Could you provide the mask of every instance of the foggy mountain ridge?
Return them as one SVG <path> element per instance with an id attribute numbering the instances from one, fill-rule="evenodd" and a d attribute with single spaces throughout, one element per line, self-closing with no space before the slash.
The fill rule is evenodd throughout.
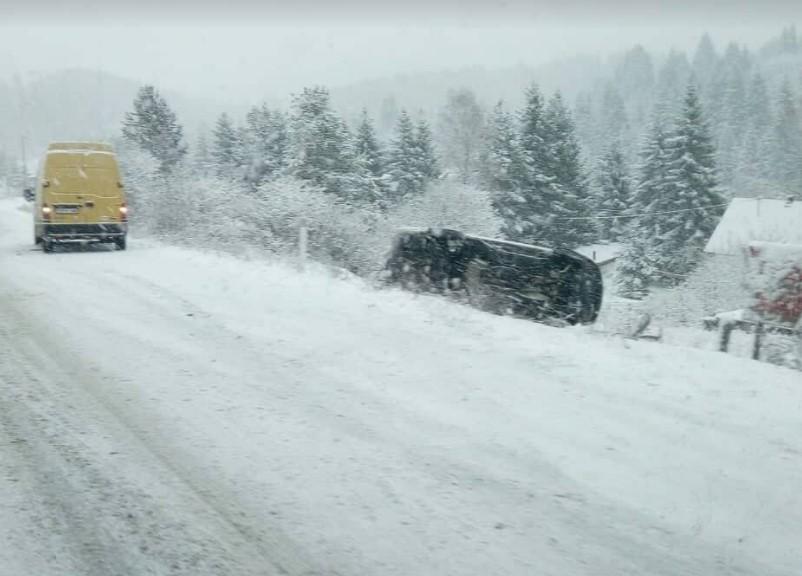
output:
<path id="1" fill-rule="evenodd" d="M 0 121 L 6 128 L 0 136 L 0 149 L 13 156 L 17 156 L 23 134 L 34 151 L 54 139 L 109 139 L 118 135 L 120 124 L 142 82 L 104 70 L 70 68 L 53 72 L 31 73 L 25 78 L 0 79 Z M 482 103 L 489 107 L 501 99 L 513 106 L 518 104 L 526 87 L 535 83 L 548 92 L 560 89 L 571 99 L 579 90 L 588 89 L 599 79 L 603 66 L 597 57 L 578 56 L 535 67 L 520 64 L 490 69 L 478 66 L 368 78 L 360 82 L 330 86 L 333 103 L 348 119 L 355 118 L 364 107 L 374 117 L 381 118 L 382 112 L 396 114 L 401 108 L 433 118 L 450 90 L 464 87 L 474 90 Z M 242 117 L 249 107 L 262 103 L 235 98 L 224 102 L 195 94 L 190 87 L 183 91 L 167 90 L 157 86 L 175 109 L 191 143 L 200 130 L 209 129 L 218 115 L 224 111 L 236 119 Z M 265 94 L 264 98 L 269 104 L 282 106 L 289 103 L 292 94 Z M 379 121 L 377 127 L 382 135 L 387 136 L 396 119 L 394 115 L 388 123 Z"/>
<path id="2" fill-rule="evenodd" d="M 121 124 L 126 112 L 130 111 L 133 100 L 142 83 L 134 79 L 121 76 L 109 71 L 78 68 L 69 68 L 58 71 L 43 73 L 31 73 L 25 78 L 16 77 L 0 81 L 0 122 L 5 128 L 0 134 L 0 151 L 15 157 L 20 154 L 21 138 L 25 138 L 29 163 L 36 158 L 48 142 L 61 139 L 72 140 L 112 140 L 119 137 Z M 217 115 L 225 111 L 237 115 L 246 113 L 247 105 L 236 102 L 221 102 L 194 94 L 189 90 L 182 92 L 163 90 L 163 94 L 176 108 L 188 139 L 193 141 L 198 131 L 209 126 Z"/>
<path id="3" fill-rule="evenodd" d="M 650 69 L 646 72 L 655 86 L 680 81 L 665 72 L 672 67 L 691 72 L 696 54 L 692 51 L 649 52 L 637 45 L 626 51 L 608 54 L 580 55 L 536 66 L 519 63 L 491 68 L 478 66 L 395 74 L 364 79 L 360 82 L 330 85 L 332 104 L 352 123 L 364 107 L 375 120 L 379 136 L 386 139 L 390 136 L 400 110 L 434 119 L 444 103 L 449 91 L 460 88 L 472 89 L 481 104 L 488 110 L 501 99 L 510 110 L 519 106 L 526 88 L 535 82 L 546 95 L 559 89 L 581 123 L 579 105 L 582 98 L 599 97 L 612 82 L 627 103 L 633 138 L 637 138 L 648 104 L 638 102 L 637 92 L 646 88 L 626 76 L 631 70 L 633 55 Z M 141 82 L 103 70 L 70 68 L 54 72 L 29 74 L 25 77 L 0 78 L 0 121 L 5 128 L 0 135 L 0 151 L 11 157 L 19 156 L 21 136 L 26 138 L 29 159 L 53 139 L 113 139 L 118 137 L 121 123 Z M 736 44 L 713 46 L 718 58 L 724 58 L 728 51 L 739 51 L 752 69 L 757 66 L 770 87 L 777 87 L 785 78 L 795 85 L 802 83 L 802 57 L 795 31 L 792 27 L 764 43 L 762 47 L 749 51 Z M 262 103 L 233 95 L 225 102 L 197 94 L 190 85 L 179 91 L 156 86 L 175 109 L 189 145 L 193 145 L 198 133 L 210 130 L 220 113 L 226 112 L 238 123 L 249 107 Z M 285 107 L 292 95 L 268 93 L 263 98 L 270 106 Z M 583 148 L 596 152 L 580 134 Z M 632 110 L 634 99 L 642 109 Z"/>

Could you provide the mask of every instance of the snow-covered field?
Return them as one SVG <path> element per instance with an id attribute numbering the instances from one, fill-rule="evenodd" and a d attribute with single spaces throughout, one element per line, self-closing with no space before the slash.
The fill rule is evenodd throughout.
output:
<path id="1" fill-rule="evenodd" d="M 573 575 L 799 574 L 802 570 L 802 382 L 799 372 L 705 350 L 612 338 L 586 328 L 558 329 L 486 314 L 433 298 L 370 287 L 313 270 L 301 273 L 285 265 L 235 259 L 133 239 L 127 253 L 98 249 L 45 255 L 31 246 L 30 214 L 15 200 L 0 200 L 0 575 L 122 574 Z"/>

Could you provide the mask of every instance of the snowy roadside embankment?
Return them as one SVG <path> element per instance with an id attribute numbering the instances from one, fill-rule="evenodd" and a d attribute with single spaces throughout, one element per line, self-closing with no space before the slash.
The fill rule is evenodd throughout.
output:
<path id="1" fill-rule="evenodd" d="M 0 457 L 28 462 L 5 506 L 40 539 L 53 538 L 60 515 L 87 502 L 104 530 L 94 534 L 83 520 L 81 537 L 93 541 L 99 558 L 120 557 L 159 573 L 198 574 L 273 573 L 270 563 L 290 573 L 434 575 L 513 574 L 796 574 L 802 567 L 797 545 L 802 539 L 802 383 L 797 372 L 707 351 L 604 337 L 586 329 L 557 329 L 486 314 L 434 298 L 372 289 L 358 282 L 260 261 L 249 261 L 133 240 L 127 252 L 96 250 L 45 255 L 30 246 L 29 215 L 18 210 L 18 200 L 0 202 L 0 318 L 3 322 L 0 380 L 3 408 L 37 417 L 0 420 L 0 432 L 17 427 L 38 439 L 29 459 L 18 443 L 1 442 Z M 137 532 L 128 516 L 157 519 Z M 31 509 L 49 510 L 50 521 L 37 523 Z M 73 472 L 79 454 L 92 474 Z M 50 487 L 27 480 L 39 474 L 51 479 Z M 59 574 L 58 552 L 53 553 L 50 571 Z M 26 550 L 3 549 L 0 559 Z M 69 486 L 59 503 L 56 485 Z"/>

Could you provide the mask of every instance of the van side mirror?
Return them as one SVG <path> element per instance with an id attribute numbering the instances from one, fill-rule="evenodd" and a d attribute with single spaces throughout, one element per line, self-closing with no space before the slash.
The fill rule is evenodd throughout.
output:
<path id="1" fill-rule="evenodd" d="M 35 199 L 35 195 L 33 189 L 31 188 L 25 188 L 23 192 L 23 196 L 26 201 L 31 202 Z"/>

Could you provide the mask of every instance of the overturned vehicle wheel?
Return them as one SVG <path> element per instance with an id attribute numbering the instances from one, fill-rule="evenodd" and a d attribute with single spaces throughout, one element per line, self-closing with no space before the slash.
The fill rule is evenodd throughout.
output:
<path id="1" fill-rule="evenodd" d="M 513 315 L 551 324 L 587 324 L 595 321 L 600 308 L 603 290 L 601 272 L 593 261 L 571 250 L 547 248 L 468 235 L 452 230 L 406 230 L 398 234 L 386 266 L 388 280 L 407 289 L 445 294 L 467 302 L 474 307 L 493 313 Z"/>

